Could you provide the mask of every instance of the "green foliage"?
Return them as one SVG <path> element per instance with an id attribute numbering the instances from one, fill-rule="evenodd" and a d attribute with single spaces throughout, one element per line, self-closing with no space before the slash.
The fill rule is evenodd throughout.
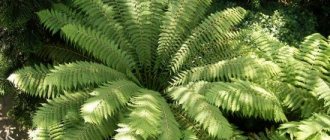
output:
<path id="1" fill-rule="evenodd" d="M 139 90 L 139 87 L 133 83 L 129 81 L 124 80 L 122 81 L 117 81 L 96 89 L 94 90 L 92 94 L 93 97 L 87 100 L 85 104 L 82 106 L 81 111 L 84 117 L 84 120 L 88 122 L 95 123 L 99 123 L 97 122 L 103 119 L 101 118 L 107 118 L 113 116 L 116 112 L 129 103 L 130 98 L 137 94 L 136 91 Z"/>
<path id="2" fill-rule="evenodd" d="M 232 136 L 233 135 L 233 131 L 229 123 L 224 117 L 217 107 L 210 105 L 204 96 L 199 94 L 199 92 L 189 88 L 185 87 L 175 87 L 177 88 L 170 89 L 169 93 L 172 98 L 177 101 L 179 105 L 181 105 L 183 110 L 186 112 L 189 117 L 194 118 L 194 120 L 200 124 L 211 136 L 219 138 L 228 138 Z M 217 126 L 221 123 L 221 127 Z"/>
<path id="3" fill-rule="evenodd" d="M 256 11 L 252 11 L 248 19 L 246 25 L 257 30 L 261 30 L 269 35 L 277 38 L 281 41 L 290 44 L 288 45 L 293 45 L 298 46 L 305 36 L 314 33 L 316 29 L 316 25 L 314 15 L 308 11 L 296 8 L 290 7 L 286 7 L 270 8 L 275 5 L 269 4 L 264 10 Z"/>
<path id="4" fill-rule="evenodd" d="M 21 131 L 25 132 L 28 130 L 32 129 L 32 123 L 33 125 L 32 118 L 33 116 L 38 107 L 40 102 L 44 102 L 44 99 L 38 98 L 24 94 L 18 94 L 13 97 L 13 101 L 12 102 L 14 103 L 12 108 L 7 112 L 7 116 L 18 124 L 18 125 L 17 129 Z M 13 94 L 15 92 L 8 92 Z M 12 95 L 6 95 L 9 96 L 14 96 Z"/>
<path id="5" fill-rule="evenodd" d="M 0 45 L 1 46 L 0 53 L 1 58 L 0 59 L 1 64 L 0 67 L 0 90 L 1 94 L 12 94 L 10 95 L 4 95 L 7 96 L 13 97 L 13 105 L 11 109 L 8 105 L 7 107 L 11 110 L 8 110 L 7 114 L 3 114 L 4 116 L 6 115 L 12 120 L 14 124 L 18 124 L 17 130 L 23 130 L 24 132 L 32 127 L 32 117 L 39 103 L 45 100 L 33 97 L 29 97 L 21 94 L 21 91 L 16 90 L 10 82 L 6 79 L 11 73 L 24 65 L 33 63 L 41 61 L 36 58 L 34 54 L 42 44 L 47 41 L 41 41 L 47 37 L 44 33 L 38 21 L 37 17 L 34 12 L 35 12 L 50 5 L 50 1 L 46 0 L 26 0 L 22 1 L 14 0 L 0 0 Z"/>
<path id="6" fill-rule="evenodd" d="M 279 122 L 286 122 L 287 120 L 283 112 L 280 102 L 274 93 L 270 92 L 266 90 L 261 87 L 249 82 L 238 81 L 231 83 L 215 83 L 209 90 L 206 95 L 207 100 L 217 106 L 223 108 L 223 110 L 234 112 L 242 112 L 243 116 L 251 117 L 252 116 L 256 117 L 260 117 L 267 120 L 273 120 Z"/>
<path id="7" fill-rule="evenodd" d="M 286 123 L 281 125 L 280 130 L 284 130 L 286 133 L 290 134 L 290 137 L 299 140 L 312 139 L 325 140 L 330 138 L 329 134 L 328 136 L 330 125 L 330 118 L 328 115 L 322 114 L 314 114 L 313 116 L 305 120 L 303 120 L 299 122 L 292 122 Z"/>
<path id="8" fill-rule="evenodd" d="M 0 27 L 5 27 L 14 28 L 26 26 L 24 24 L 28 22 L 31 18 L 31 17 L 35 16 L 34 13 L 35 12 L 39 10 L 40 10 L 40 8 L 49 6 L 51 2 L 50 0 L 26 0 L 22 1 L 14 0 L 2 0 L 0 3 Z"/>
<path id="9" fill-rule="evenodd" d="M 317 33 L 308 37 L 301 45 L 301 50 L 284 45 L 278 41 L 269 39 L 265 34 L 247 29 L 242 30 L 236 29 L 247 13 L 243 8 L 235 7 L 209 14 L 209 9 L 212 1 L 171 1 L 167 3 L 142 0 L 135 1 L 127 0 L 115 0 L 106 2 L 101 0 L 74 0 L 69 5 L 55 4 L 52 9 L 39 11 L 38 15 L 43 25 L 55 35 L 59 35 L 75 48 L 63 51 L 63 58 L 50 66 L 40 65 L 24 67 L 10 75 L 8 79 L 18 88 L 34 96 L 44 97 L 50 99 L 36 113 L 34 119 L 35 135 L 34 139 L 106 139 L 110 138 L 119 140 L 134 139 L 171 139 L 175 140 L 184 139 L 234 139 L 245 138 L 239 129 L 230 120 L 230 115 L 247 119 L 254 118 L 277 123 L 286 123 L 290 124 L 290 111 L 298 111 L 298 119 L 310 118 L 315 112 L 324 114 L 328 113 L 329 95 L 327 72 L 330 67 L 328 60 L 330 46 L 326 39 Z M 72 59 L 65 55 L 69 52 L 88 58 Z M 284 138 L 275 133 L 266 137 Z M 55 48 L 52 54 L 61 56 Z M 285 124 L 281 128 L 287 133 L 286 129 Z M 300 138 L 294 131 L 293 136 Z M 221 51 L 221 56 L 215 56 Z M 326 131 L 328 126 L 324 126 Z"/>

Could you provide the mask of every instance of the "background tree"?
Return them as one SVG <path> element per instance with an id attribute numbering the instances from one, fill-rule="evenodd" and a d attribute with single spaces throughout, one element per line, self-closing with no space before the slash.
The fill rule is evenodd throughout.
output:
<path id="1" fill-rule="evenodd" d="M 44 30 L 40 24 L 37 15 L 34 13 L 41 9 L 49 7 L 51 5 L 51 1 L 45 0 L 26 0 L 22 1 L 14 0 L 1 0 L 0 3 L 0 58 L 0 95 L 3 107 L 1 111 L 3 117 L 7 116 L 9 119 L 2 120 L 0 129 L 3 131 L 3 122 L 14 127 L 19 123 L 17 130 L 21 130 L 25 131 L 32 126 L 32 117 L 38 105 L 44 100 L 35 97 L 31 97 L 21 94 L 21 91 L 16 90 L 11 83 L 5 79 L 14 71 L 24 66 L 42 62 L 46 62 L 49 61 L 38 56 L 37 53 L 45 44 L 52 44 L 54 39 L 50 40 L 47 31 Z M 22 139 L 22 137 L 18 138 L 11 136 L 17 139 Z"/>

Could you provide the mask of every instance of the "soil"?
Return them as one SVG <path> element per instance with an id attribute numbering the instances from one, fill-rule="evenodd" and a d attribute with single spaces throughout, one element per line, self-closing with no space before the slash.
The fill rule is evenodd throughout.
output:
<path id="1" fill-rule="evenodd" d="M 13 105 L 13 95 L 9 94 L 2 96 L 0 96 L 0 140 L 26 140 L 28 139 L 28 135 L 26 130 L 21 130 L 19 129 L 23 128 L 18 125 L 11 119 L 7 116 L 7 112 L 10 110 Z"/>

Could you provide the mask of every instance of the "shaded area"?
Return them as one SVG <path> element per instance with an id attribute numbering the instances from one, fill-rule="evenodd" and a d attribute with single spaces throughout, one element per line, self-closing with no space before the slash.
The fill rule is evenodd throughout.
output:
<path id="1" fill-rule="evenodd" d="M 21 140 L 28 139 L 28 137 L 27 130 L 23 128 L 25 127 L 20 126 L 13 120 L 9 117 L 7 116 L 7 112 L 10 110 L 13 105 L 13 95 L 9 94 L 5 95 L 0 97 L 0 140 L 13 140 L 13 139 L 17 140 Z"/>

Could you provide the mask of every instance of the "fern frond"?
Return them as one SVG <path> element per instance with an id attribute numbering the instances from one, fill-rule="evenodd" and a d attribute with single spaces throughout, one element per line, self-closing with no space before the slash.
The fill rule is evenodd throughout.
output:
<path id="1" fill-rule="evenodd" d="M 182 136 L 181 131 L 179 128 L 179 124 L 178 123 L 175 119 L 174 115 L 171 110 L 171 109 L 168 104 L 164 99 L 163 99 L 159 101 L 161 101 L 161 106 L 162 116 L 161 120 L 162 120 L 160 127 L 161 129 L 160 131 L 161 133 L 159 137 L 158 136 L 159 140 L 180 140 L 181 136 Z"/>
<path id="2" fill-rule="evenodd" d="M 194 119 L 193 119 L 186 114 L 181 108 L 178 104 L 173 104 L 172 106 L 171 104 L 171 109 L 174 113 L 176 119 L 180 125 L 181 127 L 182 135 L 182 139 L 189 139 L 187 138 L 196 139 L 200 139 L 203 135 L 206 140 L 206 136 L 207 138 L 211 138 L 205 130 L 203 130 L 203 127 L 195 122 Z"/>
<path id="3" fill-rule="evenodd" d="M 187 39 L 181 46 L 172 58 L 170 64 L 169 68 L 170 67 L 174 73 L 181 69 L 182 66 L 191 55 L 198 54 L 198 48 L 200 48 L 200 44 L 202 44 L 210 42 L 214 40 L 224 40 L 228 39 L 225 35 L 232 27 L 240 22 L 243 18 L 246 12 L 243 8 L 233 8 L 231 9 L 227 9 L 221 12 L 218 12 L 214 14 L 212 14 L 207 18 L 198 26 L 193 30 L 191 34 Z M 206 57 L 208 56 L 204 56 L 202 57 Z"/>
<path id="4" fill-rule="evenodd" d="M 160 30 L 160 26 L 163 19 L 164 12 L 162 8 L 162 4 L 158 1 L 134 0 L 116 0 L 112 3 L 115 7 L 116 11 L 120 16 L 117 17 L 122 25 L 124 26 L 125 32 L 131 43 L 135 45 L 136 51 L 136 55 L 138 56 L 140 67 L 150 68 L 155 58 L 155 51 L 158 44 L 157 42 L 159 37 Z"/>
<path id="5" fill-rule="evenodd" d="M 70 131 L 70 128 L 74 127 L 74 122 L 73 122 L 66 120 L 62 120 L 64 121 L 59 121 L 59 122 L 54 124 L 50 126 L 48 126 L 49 130 L 50 139 L 55 140 L 60 140 L 65 138 L 67 136 L 65 136 L 67 131 Z"/>
<path id="6" fill-rule="evenodd" d="M 95 63 L 91 63 L 82 61 L 80 63 L 79 61 L 74 63 L 69 63 L 62 65 L 55 66 L 54 69 L 50 70 L 51 72 L 45 77 L 43 86 L 48 87 L 51 89 L 54 89 L 58 91 L 65 90 L 74 90 L 83 88 L 87 86 L 93 86 L 99 84 L 105 83 L 105 82 L 118 80 L 127 79 L 126 75 L 104 65 Z"/>
<path id="7" fill-rule="evenodd" d="M 71 133 L 66 133 L 65 137 L 66 139 L 85 140 L 90 140 L 92 139 L 97 140 L 101 140 L 106 139 L 113 135 L 114 131 L 116 128 L 116 120 L 112 118 L 102 120 L 99 124 L 84 123 L 81 119 L 80 122 L 76 123 L 73 128 L 69 128 L 71 129 L 66 131 Z"/>
<path id="8" fill-rule="evenodd" d="M 76 23 L 80 23 L 79 20 L 72 18 L 74 17 L 69 16 L 62 12 L 57 10 L 44 10 L 37 12 L 37 14 L 39 17 L 44 26 L 52 32 L 52 34 L 59 32 L 62 27 L 68 24 Z"/>
<path id="9" fill-rule="evenodd" d="M 113 139 L 116 140 L 142 140 L 144 139 L 140 136 L 134 133 L 134 131 L 129 125 L 125 124 L 118 124 L 118 125 L 120 128 L 116 130 L 117 132 L 117 134 L 115 135 Z"/>
<path id="10" fill-rule="evenodd" d="M 330 88 L 329 83 L 328 83 L 324 80 L 320 78 L 318 78 L 317 83 L 316 83 L 314 88 L 311 92 L 312 94 L 317 96 L 319 100 L 323 100 L 324 102 L 324 106 L 327 110 L 328 113 L 330 113 Z"/>
<path id="11" fill-rule="evenodd" d="M 237 81 L 233 83 L 213 83 L 212 87 L 206 93 L 205 98 L 211 103 L 225 110 L 233 112 L 239 112 L 242 116 L 253 117 L 258 117 L 267 120 L 273 120 L 277 122 L 286 122 L 287 120 L 285 115 L 282 109 L 280 102 L 274 94 L 253 83 L 244 81 Z"/>
<path id="12" fill-rule="evenodd" d="M 62 30 L 66 37 L 67 38 L 78 45 L 81 49 L 85 50 L 95 57 L 103 62 L 107 65 L 121 72 L 126 73 L 132 71 L 132 70 L 135 66 L 135 64 L 133 58 L 125 52 L 119 49 L 117 45 L 113 43 L 115 42 L 110 41 L 104 36 L 100 33 L 96 31 L 89 28 L 84 27 L 80 25 L 67 25 L 62 28 Z"/>
<path id="13" fill-rule="evenodd" d="M 295 59 L 296 58 L 291 58 L 291 54 L 290 56 L 286 55 L 287 56 L 283 55 L 283 57 L 279 58 L 277 59 L 279 67 L 280 66 L 282 70 L 282 71 L 280 75 L 280 80 L 282 81 L 307 90 L 312 90 L 313 85 L 315 84 L 316 80 L 320 75 L 318 71 L 314 69 L 312 65 L 309 65 L 305 62 L 300 61 Z"/>
<path id="14" fill-rule="evenodd" d="M 233 78 L 242 79 L 252 79 L 270 77 L 275 75 L 280 72 L 280 68 L 275 64 L 270 61 L 266 61 L 262 59 L 250 57 L 241 57 L 234 59 L 228 60 L 224 60 L 217 63 L 204 66 L 200 67 L 196 67 L 186 71 L 180 72 L 177 76 L 172 79 L 172 85 L 177 85 L 186 84 L 190 82 L 199 81 L 203 80 L 206 81 L 229 81 Z"/>
<path id="15" fill-rule="evenodd" d="M 248 45 L 253 51 L 256 54 L 260 57 L 270 61 L 275 61 L 276 63 L 277 59 L 274 57 L 278 57 L 291 55 L 294 49 L 297 50 L 296 48 L 292 47 L 288 47 L 283 44 L 279 41 L 273 38 L 268 37 L 270 36 L 262 32 L 253 30 L 248 30 L 247 29 L 245 38 L 246 37 L 244 42 L 247 43 L 244 45 Z"/>
<path id="16" fill-rule="evenodd" d="M 219 138 L 214 137 L 210 136 L 207 132 L 204 131 L 202 126 L 198 124 L 190 117 L 183 111 L 182 110 L 179 105 L 172 105 L 171 108 L 175 115 L 175 117 L 178 121 L 180 124 L 182 132 L 182 139 L 186 140 L 195 139 L 201 139 L 214 140 L 218 140 Z M 245 138 L 240 130 L 236 129 L 236 127 L 232 125 L 233 129 L 234 127 L 233 134 L 230 139 L 237 140 L 235 139 L 242 140 L 240 139 L 245 140 Z M 200 84 L 197 84 L 197 86 L 201 86 L 202 87 Z M 191 84 L 192 87 L 195 84 Z"/>
<path id="17" fill-rule="evenodd" d="M 63 90 L 74 90 L 79 88 L 83 88 L 87 86 L 94 86 L 94 84 L 99 84 L 114 80 L 127 79 L 125 75 L 117 71 L 103 65 L 95 63 L 83 62 L 77 62 L 75 63 L 70 63 L 63 65 L 55 66 L 55 68 L 49 68 L 43 65 L 32 67 L 26 67 L 22 69 L 17 71 L 9 76 L 8 79 L 10 81 L 19 89 L 36 96 L 44 97 L 48 98 L 55 97 L 63 93 Z"/>
<path id="18" fill-rule="evenodd" d="M 271 140 L 288 140 L 288 137 L 280 132 L 272 128 L 270 129 L 266 129 L 265 132 L 260 132 L 257 134 L 252 134 L 252 136 L 250 136 L 250 139 Z"/>
<path id="19" fill-rule="evenodd" d="M 127 39 L 126 35 L 125 34 L 124 27 L 115 19 L 116 15 L 115 10 L 113 6 L 106 5 L 103 1 L 99 0 L 74 0 L 74 5 L 83 11 L 88 18 L 86 18 L 86 24 L 91 26 L 94 28 L 93 29 L 97 30 L 106 36 L 110 40 L 114 41 L 119 47 L 120 48 L 132 55 L 135 53 L 135 49 L 132 45 Z"/>
<path id="20" fill-rule="evenodd" d="M 211 41 L 200 45 L 199 47 L 195 48 L 197 50 L 190 53 L 193 53 L 188 57 L 186 62 L 182 65 L 182 69 L 185 69 L 191 67 L 203 66 L 203 65 L 215 63 L 221 60 L 234 59 L 232 58 L 243 56 L 247 56 L 251 51 L 251 46 L 246 45 L 244 41 L 246 37 L 246 31 L 228 31 L 222 35 L 225 36 L 220 40 L 221 39 Z"/>
<path id="21" fill-rule="evenodd" d="M 90 60 L 91 58 L 80 53 L 73 49 L 56 45 L 50 45 L 48 46 L 44 46 L 37 52 L 36 52 L 38 56 L 49 59 L 56 62 L 57 63 L 71 62 L 75 61 Z"/>
<path id="22" fill-rule="evenodd" d="M 201 125 L 202 125 L 204 129 L 208 132 L 210 136 L 218 138 L 225 138 L 223 139 L 229 138 L 233 135 L 233 131 L 230 124 L 222 114 L 218 108 L 208 103 L 205 97 L 199 94 L 188 88 L 184 87 L 175 87 L 171 89 L 170 88 L 168 94 L 177 102 L 188 115 Z"/>
<path id="23" fill-rule="evenodd" d="M 279 129 L 285 132 L 282 133 L 286 133 L 290 134 L 290 137 L 294 139 L 301 140 L 312 139 L 325 140 L 330 138 L 329 133 L 328 135 L 330 128 L 330 118 L 328 115 L 320 114 L 314 114 L 313 116 L 308 119 L 298 122 L 289 122 L 281 125 Z"/>
<path id="24" fill-rule="evenodd" d="M 161 105 L 160 100 L 163 100 L 162 99 L 157 92 L 143 89 L 140 89 L 140 94 L 135 97 L 131 99 L 132 104 L 131 105 L 131 111 L 126 119 L 125 117 L 124 119 L 120 129 L 131 129 L 130 132 L 137 135 L 141 136 L 143 139 L 152 138 L 156 138 L 156 136 L 160 134 L 160 130 L 159 130 L 161 122 Z M 121 132 L 116 135 L 123 136 Z"/>
<path id="25" fill-rule="evenodd" d="M 16 71 L 7 78 L 10 82 L 14 84 L 15 87 L 25 92 L 34 96 L 44 97 L 46 98 L 55 97 L 62 93 L 61 92 L 57 93 L 55 93 L 53 89 L 50 89 L 44 86 L 43 87 L 46 75 L 50 72 L 49 67 L 42 65 L 38 66 L 36 65 L 33 67 L 25 67 L 21 69 Z"/>
<path id="26" fill-rule="evenodd" d="M 160 68 L 168 63 L 171 57 L 171 55 L 175 53 L 185 40 L 188 35 L 190 35 L 191 30 L 199 24 L 200 20 L 204 17 L 208 7 L 212 4 L 212 0 L 195 1 L 183 0 L 178 1 L 170 1 L 168 10 L 165 15 L 163 23 L 161 27 L 161 31 L 159 41 L 159 46 L 157 49 L 157 61 L 156 68 Z"/>
<path id="27" fill-rule="evenodd" d="M 317 68 L 320 72 L 324 72 L 327 73 L 327 70 L 323 68 L 325 68 L 329 67 L 329 61 L 327 61 L 330 57 L 329 58 L 330 52 L 330 43 L 329 45 L 326 41 L 326 38 L 319 34 L 313 34 L 311 35 L 306 37 L 304 41 L 301 44 L 300 52 L 296 57 L 301 60 L 310 64 L 310 65 L 317 66 Z"/>
<path id="28" fill-rule="evenodd" d="M 319 102 L 316 97 L 311 94 L 308 90 L 301 88 L 296 87 L 290 84 L 284 82 L 274 81 L 267 81 L 263 83 L 262 82 L 261 86 L 275 94 L 275 95 L 279 100 L 284 108 L 286 108 L 292 111 L 295 110 L 316 110 L 314 109 L 319 107 L 317 102 Z M 303 113 L 301 113 L 306 115 L 301 115 L 303 116 L 308 116 L 307 114 Z"/>
<path id="29" fill-rule="evenodd" d="M 49 130 L 45 128 L 40 127 L 30 132 L 29 137 L 30 138 L 33 140 L 49 140 L 50 138 Z"/>
<path id="30" fill-rule="evenodd" d="M 52 9 L 67 15 L 69 17 L 77 19 L 77 21 L 81 22 L 85 22 L 85 18 L 82 14 L 81 15 L 79 10 L 75 10 L 75 7 L 72 6 L 71 2 L 65 4 L 68 4 L 66 5 L 63 3 L 55 3 L 52 5 Z"/>
<path id="31" fill-rule="evenodd" d="M 311 94 L 308 90 L 302 88 L 298 88 L 289 84 L 283 83 L 281 84 L 269 84 L 264 87 L 266 87 L 274 93 L 275 93 L 278 98 L 281 102 L 284 108 L 286 108 L 292 111 L 296 110 L 300 111 L 300 116 L 301 118 L 305 118 L 309 117 L 315 112 L 319 112 L 323 106 L 323 103 L 318 100 L 316 96 Z"/>
<path id="32" fill-rule="evenodd" d="M 63 120 L 70 116 L 70 114 L 76 114 L 75 116 L 80 113 L 79 112 L 80 107 L 89 96 L 87 93 L 79 92 L 75 93 L 68 93 L 57 98 L 48 101 L 48 103 L 42 105 L 44 106 L 40 107 L 33 119 L 33 122 L 35 126 L 43 128 L 48 128 L 48 127 L 61 122 Z"/>
<path id="33" fill-rule="evenodd" d="M 103 119 L 106 119 L 114 115 L 120 108 L 124 106 L 129 102 L 130 98 L 136 94 L 140 88 L 139 86 L 138 86 L 134 83 L 130 81 L 122 80 L 124 81 L 118 81 L 112 82 L 101 87 L 93 90 L 94 91 L 90 94 L 94 97 L 92 97 L 85 102 L 81 109 L 81 111 L 82 115 L 85 121 L 91 123 L 98 123 L 102 122 Z"/>
<path id="34" fill-rule="evenodd" d="M 76 115 L 79 115 L 78 111 L 73 115 L 72 116 L 72 112 L 68 113 L 64 119 L 53 125 L 51 125 L 47 126 L 49 131 L 48 130 L 49 139 L 58 140 L 67 139 L 88 140 L 92 139 L 99 140 L 105 139 L 113 135 L 116 126 L 115 122 L 118 120 L 111 118 L 107 118 L 109 119 L 104 120 L 99 124 L 97 125 L 83 122 L 82 118 Z M 38 126 L 37 130 L 40 128 Z M 41 134 L 36 134 L 39 135 Z"/>
<path id="35" fill-rule="evenodd" d="M 195 133 L 190 129 L 185 129 L 187 130 L 184 130 L 183 140 L 199 140 L 199 138 L 195 135 L 197 134 L 193 134 Z"/>

